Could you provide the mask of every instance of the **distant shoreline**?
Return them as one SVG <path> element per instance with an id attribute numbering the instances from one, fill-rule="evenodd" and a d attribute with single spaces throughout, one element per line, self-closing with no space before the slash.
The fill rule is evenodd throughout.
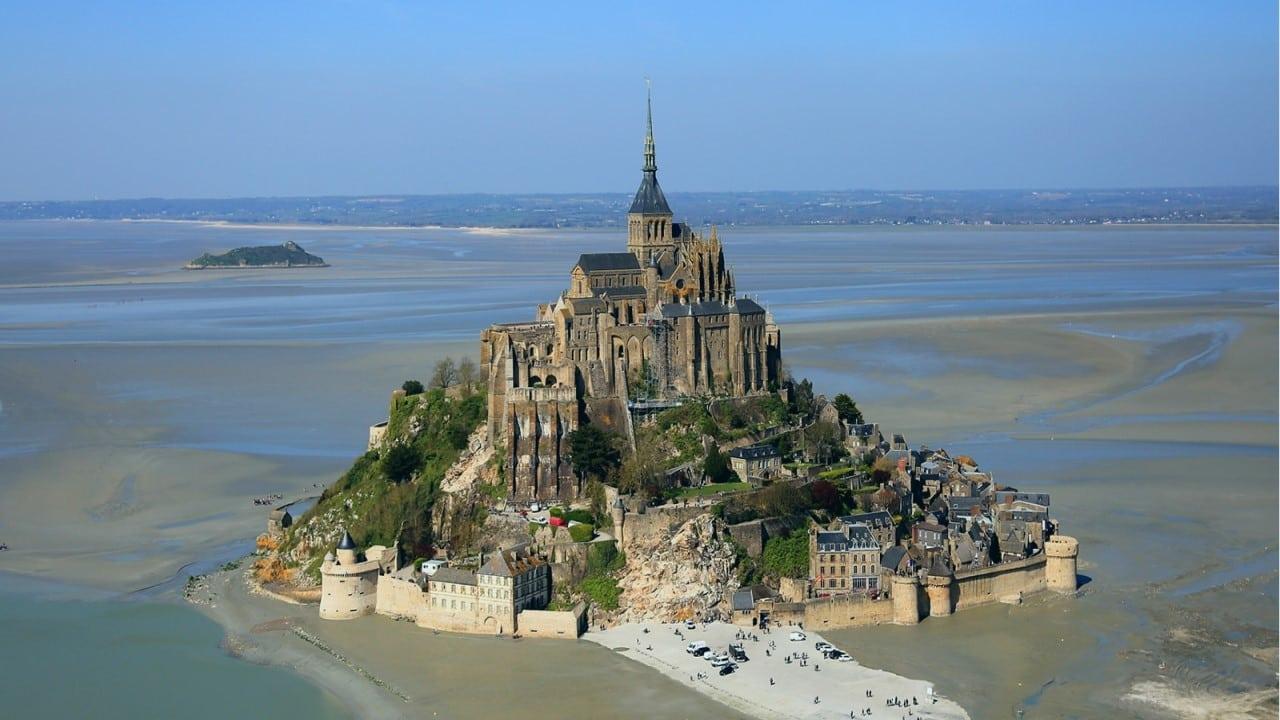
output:
<path id="1" fill-rule="evenodd" d="M 471 234 L 492 235 L 576 232 L 625 231 L 625 227 L 617 225 L 579 225 L 555 228 L 543 227 L 414 225 L 357 225 L 309 223 L 254 223 L 238 221 L 143 218 L 100 219 L 95 218 L 34 218 L 28 219 L 0 220 L 0 223 L 72 223 L 159 224 L 190 225 L 229 229 L 320 231 L 380 230 L 389 231 L 457 231 Z M 1135 223 L 1068 223 L 942 224 L 893 224 L 871 223 L 822 224 L 815 223 L 773 224 L 724 223 L 721 227 L 737 230 L 800 228 L 816 230 L 952 231 L 961 230 L 977 230 L 982 231 L 1130 229 L 1222 229 L 1235 230 L 1280 228 L 1280 223 L 1232 222 L 1210 223 Z M 245 269 L 264 268 L 273 266 L 253 266 Z"/>

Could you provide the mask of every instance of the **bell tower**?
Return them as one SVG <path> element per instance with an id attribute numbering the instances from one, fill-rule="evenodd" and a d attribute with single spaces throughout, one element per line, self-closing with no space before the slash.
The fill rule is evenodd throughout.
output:
<path id="1" fill-rule="evenodd" d="M 658 182 L 652 118 L 651 95 L 651 91 L 647 95 L 647 129 L 644 147 L 644 161 L 642 182 L 635 196 L 628 214 L 628 250 L 636 255 L 642 267 L 646 266 L 664 251 L 674 249 L 672 222 L 673 215 Z"/>

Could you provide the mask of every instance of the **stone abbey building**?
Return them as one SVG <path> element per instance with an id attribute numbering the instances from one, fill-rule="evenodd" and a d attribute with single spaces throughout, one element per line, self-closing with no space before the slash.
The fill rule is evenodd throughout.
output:
<path id="1" fill-rule="evenodd" d="M 767 392 L 780 378 L 781 333 L 766 310 L 750 299 L 737 297 L 734 280 L 715 228 L 705 237 L 676 221 L 658 182 L 650 106 L 644 149 L 643 179 L 628 213 L 627 252 L 582 254 L 571 269 L 568 288 L 552 303 L 540 305 L 533 322 L 492 325 L 481 334 L 481 361 L 489 386 L 489 439 L 504 456 L 508 494 L 515 499 L 571 499 L 581 491 L 568 459 L 567 435 L 587 421 L 630 436 L 631 409 L 658 406 L 690 396 L 738 397 Z"/>

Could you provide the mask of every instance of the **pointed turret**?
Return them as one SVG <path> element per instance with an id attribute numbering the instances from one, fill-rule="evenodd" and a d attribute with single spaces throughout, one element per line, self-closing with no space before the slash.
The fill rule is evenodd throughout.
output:
<path id="1" fill-rule="evenodd" d="M 628 221 L 629 231 L 628 248 L 644 265 L 656 258 L 659 253 L 672 247 L 672 213 L 656 177 L 656 154 L 653 133 L 651 93 L 647 93 L 647 121 L 644 148 L 643 179 L 629 210 Z"/>

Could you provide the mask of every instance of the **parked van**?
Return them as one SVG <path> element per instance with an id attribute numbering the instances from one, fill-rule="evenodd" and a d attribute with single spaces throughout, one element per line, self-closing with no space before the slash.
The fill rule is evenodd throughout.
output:
<path id="1" fill-rule="evenodd" d="M 789 641 L 806 641 L 806 636 L 804 632 L 798 631 L 792 631 L 789 636 Z"/>
<path id="2" fill-rule="evenodd" d="M 686 647 L 686 652 L 690 654 L 698 654 L 700 650 L 708 649 L 708 645 L 705 641 L 699 640 L 688 643 Z"/>

